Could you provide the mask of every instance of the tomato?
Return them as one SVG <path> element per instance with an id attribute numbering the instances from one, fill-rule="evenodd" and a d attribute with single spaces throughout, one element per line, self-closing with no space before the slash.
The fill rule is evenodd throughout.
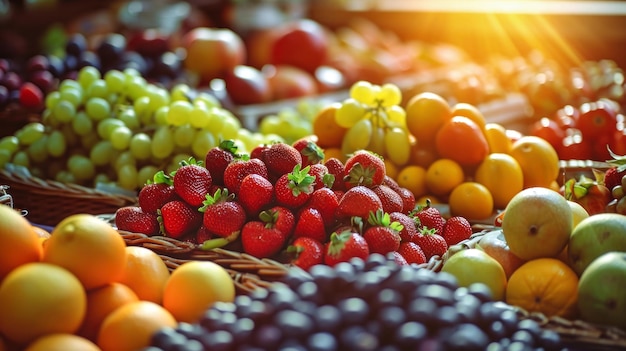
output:
<path id="1" fill-rule="evenodd" d="M 619 155 L 626 155 L 626 128 L 622 128 L 621 130 L 617 130 L 614 134 L 612 143 L 610 144 L 611 150 L 615 153 Z"/>
<path id="2" fill-rule="evenodd" d="M 606 160 L 611 159 L 611 157 L 608 151 L 607 146 L 611 147 L 614 140 L 614 134 L 607 134 L 599 137 L 591 143 L 592 146 L 593 160 L 602 161 Z"/>
<path id="3" fill-rule="evenodd" d="M 583 103 L 580 108 L 580 115 L 577 124 L 577 128 L 580 129 L 584 137 L 588 139 L 595 139 L 603 135 L 608 135 L 613 133 L 616 129 L 616 113 L 613 105 L 603 100 L 597 100 L 599 101 Z"/>
<path id="4" fill-rule="evenodd" d="M 593 152 L 591 144 L 588 139 L 583 138 L 581 131 L 573 128 L 566 130 L 566 135 L 557 149 L 557 152 L 561 160 L 592 160 Z"/>
<path id="5" fill-rule="evenodd" d="M 565 136 L 565 132 L 559 125 L 556 121 L 551 119 L 547 117 L 543 117 L 534 123 L 531 127 L 530 134 L 536 136 L 540 137 L 547 141 L 556 149 L 562 141 Z"/>

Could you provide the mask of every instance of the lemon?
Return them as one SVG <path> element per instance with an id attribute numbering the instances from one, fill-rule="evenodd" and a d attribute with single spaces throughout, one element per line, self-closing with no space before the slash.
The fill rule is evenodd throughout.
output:
<path id="1" fill-rule="evenodd" d="M 441 271 L 451 274 L 456 277 L 460 287 L 467 287 L 476 283 L 480 283 L 484 284 L 492 291 L 492 299 L 500 301 L 504 299 L 507 282 L 506 274 L 502 266 L 493 258 L 482 250 L 472 248 L 460 251 L 450 257 L 444 264 Z"/>

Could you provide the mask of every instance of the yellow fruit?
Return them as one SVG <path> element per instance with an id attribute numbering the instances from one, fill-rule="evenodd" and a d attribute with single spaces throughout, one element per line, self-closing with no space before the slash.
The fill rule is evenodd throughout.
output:
<path id="1" fill-rule="evenodd" d="M 569 201 L 568 199 L 568 206 L 569 204 L 572 211 L 572 230 L 584 219 L 590 216 L 589 215 L 589 214 L 583 206 L 578 203 L 574 201 Z"/>
<path id="2" fill-rule="evenodd" d="M 475 105 L 468 103 L 462 102 L 458 102 L 452 106 L 451 116 L 463 116 L 468 118 L 475 122 L 478 126 L 484 133 L 485 129 L 486 121 L 483 114 Z"/>
<path id="3" fill-rule="evenodd" d="M 139 246 L 126 246 L 126 266 L 122 275 L 119 281 L 130 288 L 135 292 L 139 299 L 150 301 L 161 304 L 162 302 L 165 285 L 170 276 L 170 273 L 164 261 L 153 251 L 147 248 Z"/>
<path id="4" fill-rule="evenodd" d="M 488 189 L 482 184 L 475 182 L 464 182 L 453 189 L 448 200 L 451 215 L 464 217 L 469 220 L 483 220 L 491 217 L 494 213 L 494 201 L 492 196 Z"/>
<path id="5" fill-rule="evenodd" d="M 447 121 L 451 118 L 451 108 L 446 100 L 442 96 L 429 92 L 424 92 L 416 95 L 409 99 L 405 108 L 406 112 L 406 126 L 409 131 L 417 140 L 420 145 L 428 145 L 433 143 L 438 130 Z"/>
<path id="6" fill-rule="evenodd" d="M 235 297 L 235 286 L 231 277 L 225 269 L 217 264 L 209 261 L 191 261 L 183 264 L 176 268 L 172 273 L 165 287 L 163 298 L 163 306 L 170 311 L 177 321 L 190 323 L 197 322 L 207 308 L 211 307 L 217 301 L 232 302 Z"/>
<path id="7" fill-rule="evenodd" d="M 412 192 L 416 198 L 418 198 L 426 194 L 427 191 L 425 179 L 426 177 L 426 170 L 422 167 L 414 165 L 409 165 L 404 167 L 400 170 L 395 178 L 399 186 L 406 188 Z"/>
<path id="8" fill-rule="evenodd" d="M 523 189 L 524 183 L 522 169 L 514 158 L 508 154 L 500 153 L 491 153 L 484 159 L 475 171 L 475 181 L 483 185 L 488 189 L 492 196 L 494 205 L 496 209 L 504 209 L 510 200 L 514 196 Z"/>
<path id="9" fill-rule="evenodd" d="M 398 175 L 399 170 L 397 165 L 393 163 L 390 159 L 386 158 L 384 160 L 385 167 L 385 171 L 386 175 L 393 179 L 396 179 Z"/>
<path id="10" fill-rule="evenodd" d="M 507 135 L 506 128 L 499 124 L 495 123 L 486 123 L 484 129 L 484 131 L 489 147 L 491 153 L 510 153 L 513 143 L 511 139 Z"/>
<path id="11" fill-rule="evenodd" d="M 73 350 L 80 351 L 101 351 L 99 347 L 88 339 L 72 334 L 55 333 L 46 335 L 39 338 L 29 345 L 24 351 L 69 351 Z"/>
<path id="12" fill-rule="evenodd" d="M 443 158 L 435 161 L 427 168 L 425 181 L 428 191 L 433 194 L 439 196 L 447 196 L 453 189 L 464 181 L 465 176 L 462 167 L 456 162 L 450 159 Z"/>
<path id="13" fill-rule="evenodd" d="M 36 262 L 25 264 L 14 270 L 3 280 L 0 286 L 0 333 L 10 340 L 19 344 L 25 345 L 44 335 L 52 333 L 75 333 L 81 324 L 86 312 L 86 294 L 79 280 L 67 270 L 61 267 L 47 263 Z"/>
<path id="14" fill-rule="evenodd" d="M 18 212 L 8 205 L 0 204 L 0 281 L 15 268 L 27 263 L 40 261 L 42 255 L 42 247 L 39 237 L 31 224 Z"/>
<path id="15" fill-rule="evenodd" d="M 525 188 L 534 187 L 550 187 L 559 175 L 560 168 L 558 154 L 549 142 L 539 137 L 533 136 L 524 136 L 514 142 L 510 153 L 517 161 L 522 168 Z"/>
<path id="16" fill-rule="evenodd" d="M 342 105 L 339 103 L 332 103 L 323 108 L 317 113 L 312 122 L 312 133 L 317 136 L 317 145 L 322 148 L 337 147 L 337 148 L 341 146 L 342 140 L 347 131 L 347 128 L 341 126 L 336 122 L 335 115 L 335 111 Z"/>
<path id="17" fill-rule="evenodd" d="M 476 283 L 482 283 L 489 287 L 494 300 L 503 300 L 505 295 L 505 291 L 507 284 L 507 280 L 505 272 L 502 266 L 493 258 L 482 250 L 476 249 L 466 249 L 458 252 L 451 256 L 443 265 L 441 271 L 451 274 L 457 278 L 459 286 L 466 287 Z"/>

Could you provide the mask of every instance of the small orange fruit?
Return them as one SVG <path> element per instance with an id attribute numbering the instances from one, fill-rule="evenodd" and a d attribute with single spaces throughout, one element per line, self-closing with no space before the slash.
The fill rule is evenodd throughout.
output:
<path id="1" fill-rule="evenodd" d="M 513 142 L 507 134 L 507 131 L 505 127 L 499 124 L 495 123 L 486 123 L 484 129 L 485 137 L 486 137 L 489 147 L 491 153 L 510 153 L 512 146 Z"/>
<path id="2" fill-rule="evenodd" d="M 95 216 L 88 214 L 77 214 L 65 218 L 54 228 L 44 248 L 43 261 L 64 267 L 74 274 L 82 283 L 86 290 L 106 285 L 119 279 L 124 271 L 126 263 L 126 244 L 123 238 L 112 226 Z"/>
<path id="3" fill-rule="evenodd" d="M 149 301 L 138 301 L 126 304 L 115 310 L 106 317 L 101 326 L 97 340 L 97 345 L 104 351 L 132 351 L 139 350 L 150 345 L 152 335 L 158 330 L 162 328 L 169 327 L 174 328 L 177 324 L 173 315 L 160 305 Z"/>
<path id="4" fill-rule="evenodd" d="M 524 179 L 524 188 L 535 187 L 545 187 L 549 188 L 559 175 L 560 167 L 558 154 L 549 142 L 541 138 L 534 136 L 524 136 L 514 142 L 510 153 L 518 162 L 522 168 Z"/>
<path id="5" fill-rule="evenodd" d="M 324 160 L 327 160 L 331 158 L 335 158 L 343 162 L 345 162 L 346 158 L 340 148 L 336 147 L 332 147 L 328 148 L 324 148 Z"/>
<path id="6" fill-rule="evenodd" d="M 474 105 L 469 103 L 463 102 L 458 102 L 452 106 L 451 111 L 451 116 L 463 116 L 468 118 L 475 122 L 481 130 L 485 131 L 486 120 L 482 112 Z"/>
<path id="7" fill-rule="evenodd" d="M 164 261 L 153 251 L 147 248 L 139 246 L 126 246 L 126 266 L 123 274 L 119 281 L 134 291 L 139 299 L 150 301 L 160 304 L 162 303 L 164 287 L 170 276 L 170 273 Z"/>
<path id="8" fill-rule="evenodd" d="M 470 220 L 481 220 L 486 219 L 492 216 L 494 212 L 494 204 L 492 195 L 484 185 L 476 182 L 464 182 L 452 190 L 449 199 L 450 213 L 455 216 L 462 216 Z"/>
<path id="9" fill-rule="evenodd" d="M 514 158 L 508 154 L 500 153 L 491 153 L 482 161 L 476 170 L 474 174 L 476 182 L 482 184 L 489 190 L 493 197 L 494 205 L 497 209 L 504 209 L 513 196 L 520 192 L 523 188 L 524 182 L 522 169 Z"/>
<path id="10" fill-rule="evenodd" d="M 32 225 L 18 212 L 8 205 L 0 204 L 0 281 L 15 268 L 27 263 L 40 261 L 42 254 L 42 247 L 40 243 L 39 238 Z"/>
<path id="11" fill-rule="evenodd" d="M 419 198 L 427 193 L 426 180 L 426 170 L 422 167 L 414 165 L 409 165 L 402 168 L 398 173 L 396 177 L 396 180 L 399 186 L 406 188 L 411 191 L 416 198 Z"/>
<path id="12" fill-rule="evenodd" d="M 37 339 L 28 346 L 24 351 L 64 351 L 77 350 L 84 351 L 101 351 L 99 347 L 91 341 L 83 337 L 72 334 L 58 333 L 54 333 L 43 336 Z"/>
<path id="13" fill-rule="evenodd" d="M 573 318 L 577 315 L 578 276 L 568 265 L 555 258 L 538 258 L 526 262 L 514 272 L 509 279 L 506 294 L 506 302 L 512 305 L 519 306 L 530 312 L 540 312 L 549 317 L 556 316 L 567 318 Z"/>
<path id="14" fill-rule="evenodd" d="M 438 131 L 443 125 L 447 121 L 452 117 L 451 112 L 451 108 L 447 101 L 440 95 L 430 92 L 422 92 L 410 98 L 405 107 L 406 115 L 406 126 L 410 133 L 417 139 L 417 144 L 424 145 L 432 144 Z"/>
<path id="15" fill-rule="evenodd" d="M 335 112 L 341 104 L 337 102 L 328 105 L 322 108 L 315 116 L 312 123 L 312 131 L 313 135 L 317 136 L 317 145 L 323 148 L 336 147 L 340 147 L 342 143 L 342 140 L 347 131 L 347 128 L 340 126 L 336 121 L 335 116 Z"/>
<path id="16" fill-rule="evenodd" d="M 454 116 L 441 127 L 437 133 L 435 139 L 435 144 L 436 150 L 440 157 L 452 159 L 463 166 L 473 166 L 477 165 L 486 157 L 489 152 L 489 146 L 486 137 L 478 124 L 467 117 L 461 116 Z"/>
<path id="17" fill-rule="evenodd" d="M 426 170 L 426 177 L 425 179 L 426 187 L 430 193 L 439 196 L 447 196 L 453 189 L 464 181 L 465 177 L 463 169 L 456 161 L 450 159 L 442 158 L 432 163 Z"/>

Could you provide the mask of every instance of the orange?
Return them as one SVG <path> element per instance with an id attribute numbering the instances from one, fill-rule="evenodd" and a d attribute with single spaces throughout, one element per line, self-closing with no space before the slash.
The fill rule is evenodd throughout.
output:
<path id="1" fill-rule="evenodd" d="M 49 334 L 40 338 L 39 338 L 29 345 L 24 351 L 68 351 L 72 350 L 89 351 L 101 351 L 99 347 L 89 340 L 73 334 L 56 333 L 54 334 Z"/>
<path id="2" fill-rule="evenodd" d="M 416 198 L 416 205 L 426 206 L 428 201 L 432 204 L 442 204 L 442 201 L 438 198 L 432 195 L 427 194 L 418 198 Z"/>
<path id="3" fill-rule="evenodd" d="M 463 102 L 458 102 L 452 106 L 451 111 L 451 116 L 463 116 L 469 118 L 477 124 L 481 130 L 485 131 L 486 120 L 482 112 L 474 105 L 469 103 Z"/>
<path id="4" fill-rule="evenodd" d="M 34 228 L 21 214 L 8 205 L 0 204 L 0 281 L 15 268 L 27 263 L 39 261 L 42 256 L 42 247 L 39 240 L 39 237 Z"/>
<path id="5" fill-rule="evenodd" d="M 432 163 L 438 159 L 438 156 L 433 146 L 429 145 L 427 146 L 419 145 L 415 143 L 411 145 L 411 150 L 410 163 L 426 168 L 428 168 Z"/>
<path id="6" fill-rule="evenodd" d="M 427 168 L 425 181 L 427 190 L 436 196 L 444 196 L 449 194 L 453 189 L 464 181 L 465 176 L 462 168 L 456 161 L 449 159 L 443 158 L 435 161 Z"/>
<path id="7" fill-rule="evenodd" d="M 335 111 L 342 105 L 338 102 L 336 102 L 323 107 L 314 117 L 312 123 L 312 131 L 313 135 L 317 136 L 317 145 L 322 148 L 335 147 L 340 147 L 344 136 L 347 132 L 347 128 L 341 126 L 336 122 L 335 115 Z"/>
<path id="8" fill-rule="evenodd" d="M 100 327 L 104 319 L 112 312 L 119 307 L 131 302 L 139 301 L 139 299 L 133 290 L 121 283 L 114 282 L 102 287 L 97 288 L 87 291 L 87 309 L 86 314 L 78 334 L 90 340 L 95 341 Z"/>
<path id="9" fill-rule="evenodd" d="M 386 175 L 393 179 L 396 179 L 398 174 L 399 170 L 397 165 L 387 158 L 385 158 L 384 161 L 385 167 L 385 171 Z"/>
<path id="10" fill-rule="evenodd" d="M 79 280 L 67 270 L 61 267 L 47 263 L 35 262 L 25 264 L 14 270 L 5 278 L 0 286 L 0 333 L 10 340 L 19 344 L 25 345 L 44 335 L 52 333 L 73 333 L 77 331 L 86 313 L 86 294 Z"/>
<path id="11" fill-rule="evenodd" d="M 517 160 L 521 167 L 523 172 L 525 188 L 534 187 L 546 187 L 550 188 L 552 184 L 558 177 L 560 168 L 558 155 L 554 148 L 545 140 L 539 137 L 533 136 L 523 136 L 513 143 L 510 154 Z"/>
<path id="12" fill-rule="evenodd" d="M 159 329 L 168 327 L 173 328 L 177 325 L 176 321 L 172 314 L 160 305 L 149 301 L 138 301 L 126 304 L 120 307 L 108 315 L 103 322 L 100 329 L 97 340 L 97 345 L 104 351 L 136 351 L 150 345 L 152 335 Z"/>
<path id="13" fill-rule="evenodd" d="M 80 280 L 86 290 L 106 285 L 119 279 L 124 271 L 126 263 L 126 243 L 119 233 L 110 225 L 97 217 L 89 214 L 77 214 L 65 218 L 54 228 L 44 248 L 43 261 L 56 264 L 69 270 Z"/>
<path id="14" fill-rule="evenodd" d="M 500 153 L 490 153 L 481 163 L 475 171 L 475 181 L 483 185 L 489 190 L 492 195 L 495 208 L 500 209 L 504 209 L 512 197 L 522 190 L 524 185 L 522 169 L 514 158 L 508 154 Z"/>
<path id="15" fill-rule="evenodd" d="M 325 148 L 324 151 L 324 160 L 327 160 L 331 158 L 336 158 L 344 163 L 346 158 L 344 154 L 341 150 L 340 148 L 332 147 L 330 148 Z"/>
<path id="16" fill-rule="evenodd" d="M 398 173 L 396 180 L 398 184 L 402 187 L 406 188 L 411 191 L 416 198 L 419 198 L 427 193 L 426 182 L 426 169 L 422 167 L 414 165 L 409 165 L 402 168 Z"/>
<path id="17" fill-rule="evenodd" d="M 420 145 L 427 145 L 433 143 L 438 130 L 443 126 L 443 124 L 451 118 L 451 108 L 447 101 L 441 96 L 435 93 L 429 92 L 422 92 L 410 98 L 405 106 L 406 116 L 406 125 L 408 130 L 417 140 Z"/>
<path id="18" fill-rule="evenodd" d="M 539 258 L 528 261 L 516 270 L 511 276 L 509 280 L 506 295 L 506 302 L 512 305 L 518 306 L 530 312 L 540 312 L 549 317 L 556 316 L 567 318 L 573 318 L 577 315 L 578 278 L 575 272 L 566 264 L 555 258 Z"/>
<path id="19" fill-rule="evenodd" d="M 507 134 L 507 131 L 505 127 L 499 124 L 495 123 L 486 123 L 484 129 L 484 133 L 488 143 L 490 152 L 493 153 L 510 153 L 512 146 L 512 141 Z"/>
<path id="20" fill-rule="evenodd" d="M 481 220 L 486 219 L 492 216 L 494 212 L 494 208 L 493 197 L 487 188 L 482 184 L 475 182 L 465 182 L 456 187 L 452 191 L 449 197 L 449 204 L 451 216 L 462 216 L 469 220 Z"/>
<path id="21" fill-rule="evenodd" d="M 210 307 L 216 302 L 220 301 L 227 302 L 232 302 L 235 297 L 235 285 L 230 275 L 224 268 L 213 262 L 209 261 L 189 261 L 177 267 L 172 273 L 165 287 L 163 298 L 163 306 L 180 322 L 184 322 L 193 323 L 198 321 L 206 309 Z"/>
<path id="22" fill-rule="evenodd" d="M 436 150 L 440 157 L 452 159 L 463 166 L 473 166 L 477 165 L 486 157 L 489 152 L 489 148 L 487 140 L 479 125 L 469 118 L 461 116 L 454 116 L 442 126 L 436 134 L 435 143 Z"/>
<path id="23" fill-rule="evenodd" d="M 164 261 L 153 251 L 147 248 L 139 246 L 126 246 L 126 266 L 123 274 L 119 281 L 133 290 L 139 299 L 150 301 L 160 304 L 162 303 L 163 291 L 166 283 L 169 278 L 170 273 Z"/>

